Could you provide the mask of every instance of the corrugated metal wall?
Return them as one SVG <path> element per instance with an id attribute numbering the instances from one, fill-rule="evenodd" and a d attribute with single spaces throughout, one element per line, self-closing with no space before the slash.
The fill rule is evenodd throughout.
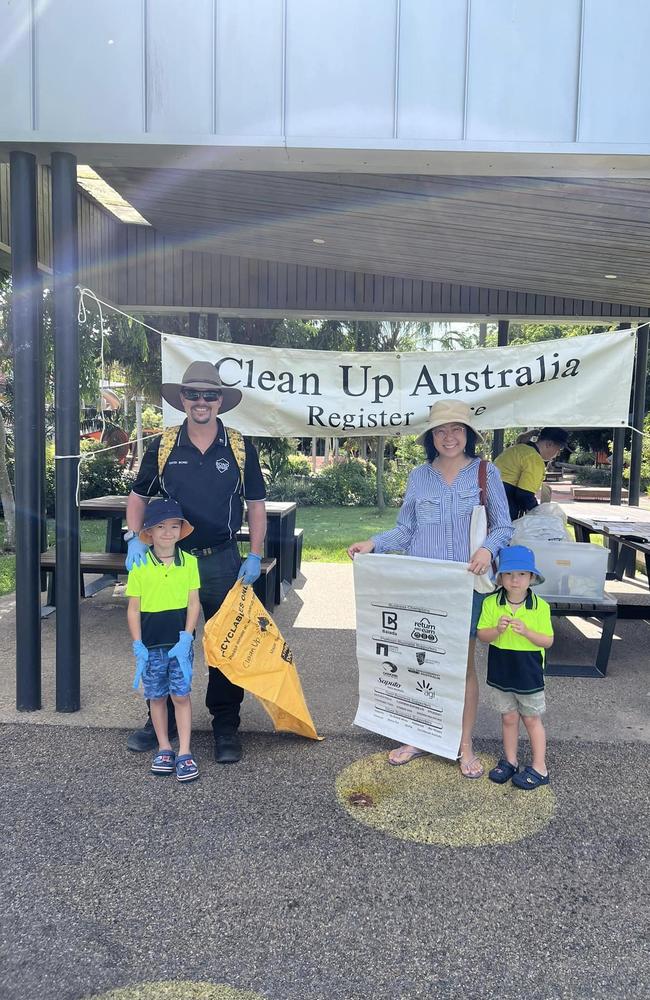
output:
<path id="1" fill-rule="evenodd" d="M 151 227 L 122 224 L 80 190 L 78 200 L 80 281 L 102 297 L 124 307 L 154 312 L 158 309 L 239 312 L 257 311 L 268 314 L 343 315 L 358 314 L 404 316 L 484 316 L 592 317 L 605 320 L 650 315 L 649 308 L 443 282 L 436 282 L 330 268 L 269 261 L 182 249 Z M 38 237 L 39 261 L 45 269 L 51 266 L 51 196 L 49 167 L 38 168 Z M 0 249 L 9 267 L 9 166 L 0 163 Z"/>
<path id="2" fill-rule="evenodd" d="M 100 295 L 116 302 L 118 291 L 118 269 L 121 258 L 120 230 L 124 228 L 120 222 L 79 190 L 77 202 L 79 233 L 79 261 L 81 282 L 93 288 Z M 52 268 L 51 218 L 51 193 L 50 170 L 48 166 L 39 166 L 37 173 L 37 202 L 38 206 L 37 229 L 38 253 L 39 264 L 47 271 Z M 0 248 L 8 258 L 10 251 L 10 212 L 9 165 L 0 163 Z"/>
<path id="3" fill-rule="evenodd" d="M 433 149 L 454 146 L 525 148 L 530 144 L 621 144 L 639 148 L 650 143 L 650 104 L 639 76 L 650 35 L 650 4 L 645 0 L 409 0 L 191 0 L 54 0 L 38 5 L 30 0 L 0 0 L 0 141 L 96 142 L 239 143 L 383 147 L 411 143 Z"/>

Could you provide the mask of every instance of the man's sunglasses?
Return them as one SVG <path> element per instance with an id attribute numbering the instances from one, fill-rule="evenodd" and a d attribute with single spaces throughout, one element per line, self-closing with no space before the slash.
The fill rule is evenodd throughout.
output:
<path id="1" fill-rule="evenodd" d="M 195 401 L 202 399 L 206 402 L 214 402 L 222 398 L 222 390 L 202 390 L 186 389 L 184 388 L 180 390 L 181 397 L 188 401 Z"/>

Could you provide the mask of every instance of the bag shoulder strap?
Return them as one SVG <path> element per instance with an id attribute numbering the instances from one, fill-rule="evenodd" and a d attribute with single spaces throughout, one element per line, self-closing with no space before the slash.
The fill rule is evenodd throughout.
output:
<path id="1" fill-rule="evenodd" d="M 478 479 L 480 494 L 480 503 L 487 508 L 487 462 L 484 458 L 479 461 Z"/>
<path id="2" fill-rule="evenodd" d="M 166 428 L 161 435 L 158 453 L 158 476 L 162 476 L 165 466 L 176 443 L 182 424 Z M 230 446 L 238 466 L 243 485 L 245 463 L 245 446 L 242 434 L 234 429 L 229 429 L 227 433 Z"/>
<path id="3" fill-rule="evenodd" d="M 172 450 L 176 443 L 181 427 L 181 425 L 177 425 L 166 428 L 163 432 L 160 439 L 158 454 L 158 476 L 162 477 L 163 472 Z"/>
<path id="4" fill-rule="evenodd" d="M 245 446 L 242 434 L 234 428 L 229 428 L 227 432 L 229 444 L 233 453 L 239 469 L 242 486 L 244 481 L 245 459 Z"/>

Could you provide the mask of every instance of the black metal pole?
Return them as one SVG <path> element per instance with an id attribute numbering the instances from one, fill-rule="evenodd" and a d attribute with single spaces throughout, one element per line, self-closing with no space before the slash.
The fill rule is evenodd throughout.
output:
<path id="1" fill-rule="evenodd" d="M 632 432 L 631 439 L 631 454 L 629 484 L 629 505 L 639 506 L 641 487 L 640 481 L 641 477 L 642 448 L 643 442 L 642 434 L 644 425 L 646 384 L 648 360 L 648 339 L 649 327 L 647 323 L 638 328 L 636 339 L 636 353 L 634 387 L 633 392 L 632 425 L 639 433 Z"/>
<path id="2" fill-rule="evenodd" d="M 624 463 L 625 427 L 615 427 L 613 431 L 611 478 L 611 487 L 610 492 L 611 504 L 618 505 L 621 503 L 622 493 L 622 480 Z"/>
<path id="3" fill-rule="evenodd" d="M 44 317 L 43 284 L 41 277 L 38 288 L 38 319 L 41 338 L 39 357 L 40 362 L 39 379 L 40 410 L 39 417 L 39 440 L 38 444 L 40 465 L 40 490 L 41 494 L 40 507 L 40 544 L 41 552 L 45 552 L 48 547 L 47 516 L 46 448 L 46 438 L 45 376 L 46 370 L 44 334 Z M 45 581 L 41 579 L 41 590 L 45 589 Z"/>
<path id="4" fill-rule="evenodd" d="M 80 707 L 80 619 L 79 596 L 80 563 L 79 544 L 79 512 L 77 502 L 78 458 L 79 450 L 79 339 L 76 294 L 78 255 L 76 159 L 71 153 L 52 153 L 52 223 L 54 290 L 55 384 L 56 490 L 56 574 L 57 578 L 56 623 L 56 709 L 60 712 L 78 711 Z"/>
<path id="5" fill-rule="evenodd" d="M 504 429 L 495 429 L 493 432 L 492 455 L 492 459 L 496 458 L 503 450 L 504 442 Z M 498 320 L 498 336 L 497 343 L 499 347 L 505 347 L 508 343 L 509 321 L 505 320 Z"/>
<path id="6" fill-rule="evenodd" d="M 14 354 L 14 394 L 15 402 L 14 425 L 16 522 L 16 706 L 19 711 L 33 711 L 41 708 L 40 580 L 40 459 L 38 448 L 41 407 L 39 387 L 41 341 L 38 322 L 38 297 L 41 287 L 37 266 L 36 160 L 32 154 L 14 150 L 10 155 L 10 185 L 12 288 L 12 319 Z"/>

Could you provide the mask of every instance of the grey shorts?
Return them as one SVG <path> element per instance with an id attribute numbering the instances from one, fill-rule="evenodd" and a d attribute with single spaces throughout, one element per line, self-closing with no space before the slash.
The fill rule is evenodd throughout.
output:
<path id="1" fill-rule="evenodd" d="M 543 690 L 538 692 L 523 694 L 503 691 L 497 688 L 490 687 L 492 698 L 496 708 L 501 714 L 505 714 L 516 711 L 522 716 L 541 716 L 546 711 L 545 694 Z"/>

